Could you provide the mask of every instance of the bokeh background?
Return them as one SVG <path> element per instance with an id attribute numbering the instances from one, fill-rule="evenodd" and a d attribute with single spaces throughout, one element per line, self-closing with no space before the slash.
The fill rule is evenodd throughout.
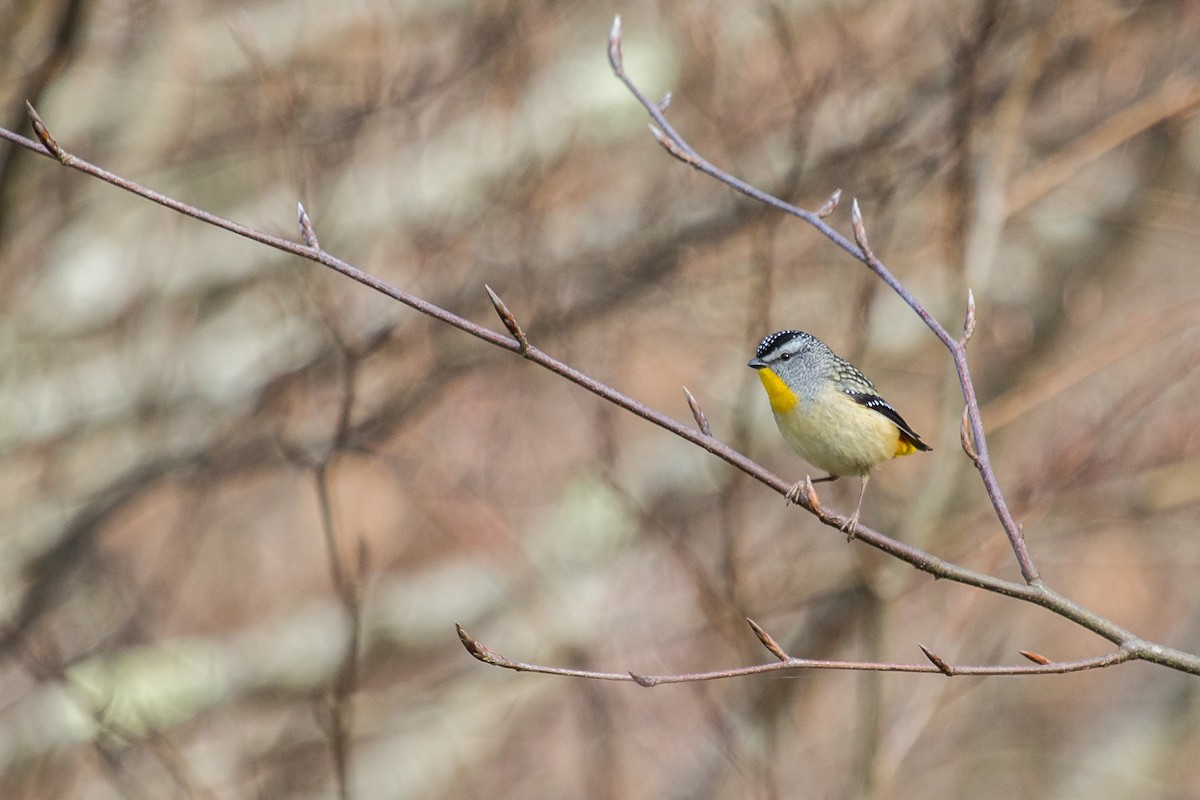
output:
<path id="1" fill-rule="evenodd" d="M 1200 796 L 1198 681 L 1148 664 L 1062 677 L 988 679 L 818 672 L 654 688 L 513 673 L 476 663 L 457 642 L 454 622 L 511 658 L 610 671 L 683 672 L 771 661 L 743 621 L 752 616 L 796 656 L 921 662 L 920 642 L 956 663 L 1019 663 L 1022 648 L 1063 660 L 1108 652 L 1108 644 L 1040 610 L 923 576 L 825 528 L 726 464 L 522 360 L 400 306 L 334 273 L 217 231 L 4 143 L 0 162 L 0 796 L 8 798 L 930 798 L 1189 798 Z M 783 326 L 810 330 L 863 368 L 936 450 L 887 465 L 871 483 L 863 521 L 972 568 L 1017 579 L 1011 553 L 957 437 L 962 401 L 947 354 L 887 287 L 804 225 L 748 201 L 666 156 L 605 61 L 612 14 L 623 14 L 626 67 L 652 97 L 671 91 L 670 119 L 714 163 L 810 209 L 839 187 L 863 205 L 873 248 L 947 327 L 959 328 L 970 286 L 980 309 L 971 355 L 998 475 L 1045 579 L 1057 589 L 1149 639 L 1200 651 L 1200 120 L 1200 5 L 1194 2 L 937 2 L 533 2 L 12 0 L 0 6 L 0 109 L 5 127 L 30 133 L 22 103 L 32 99 L 62 146 L 115 172 L 234 220 L 296 239 L 295 202 L 303 201 L 327 250 L 396 285 L 497 329 L 483 284 L 498 290 L 538 346 L 664 412 L 688 420 L 682 385 L 699 397 L 717 436 L 794 481 L 806 468 L 780 441 L 748 360 L 761 336 Z M 825 504 L 848 509 L 856 482 L 821 487 Z M 848 202 L 828 221 L 849 233 Z"/>

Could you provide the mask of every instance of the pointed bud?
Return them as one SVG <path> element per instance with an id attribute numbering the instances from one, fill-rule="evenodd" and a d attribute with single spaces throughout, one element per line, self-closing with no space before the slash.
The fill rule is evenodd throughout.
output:
<path id="1" fill-rule="evenodd" d="M 303 242 L 309 247 L 314 250 L 320 250 L 319 242 L 310 218 L 302 204 L 303 203 L 297 203 L 297 218 L 300 231 Z"/>
<path id="2" fill-rule="evenodd" d="M 67 163 L 68 156 L 52 136 L 40 116 L 27 99 L 26 104 L 27 113 L 35 134 L 47 152 L 63 163 Z"/>
<path id="3" fill-rule="evenodd" d="M 976 308 L 975 301 L 972 290 L 968 289 L 967 307 L 964 321 L 963 334 L 959 345 L 965 346 L 971 338 L 974 332 L 976 325 Z"/>
<path id="4" fill-rule="evenodd" d="M 707 436 L 711 436 L 711 427 L 706 417 L 697 400 L 685 385 L 683 390 L 690 409 L 698 427 L 701 433 Z"/>
<path id="5" fill-rule="evenodd" d="M 811 476 L 806 474 L 803 491 L 807 504 L 814 513 L 823 519 L 824 513 L 821 503 L 811 480 Z"/>
<path id="6" fill-rule="evenodd" d="M 917 644 L 925 655 L 944 675 L 951 676 L 955 674 L 952 666 L 937 654 L 922 644 Z"/>
<path id="7" fill-rule="evenodd" d="M 791 658 L 771 636 L 760 626 L 752 619 L 747 617 L 746 620 L 759 640 L 775 657 L 781 661 L 789 661 Z"/>
<path id="8" fill-rule="evenodd" d="M 517 341 L 519 345 L 519 352 L 523 354 L 527 353 L 530 346 L 524 332 L 514 316 L 501 299 L 490 287 L 485 284 L 485 288 L 498 315 L 508 331 Z"/>
<path id="9" fill-rule="evenodd" d="M 610 63 L 615 73 L 622 74 L 623 70 L 623 62 L 621 32 L 621 18 L 618 13 L 614 18 L 610 31 L 608 41 L 608 55 Z"/>
<path id="10" fill-rule="evenodd" d="M 462 626 L 456 622 L 455 627 L 459 637 L 466 650 L 475 658 L 485 663 L 494 663 L 495 655 L 491 650 L 468 634 Z"/>
<path id="11" fill-rule="evenodd" d="M 1022 656 L 1036 664 L 1041 665 L 1048 665 L 1052 663 L 1051 660 L 1035 652 L 1023 650 L 1019 652 Z"/>
<path id="12" fill-rule="evenodd" d="M 873 259 L 874 257 L 868 242 L 862 214 L 856 198 L 852 200 L 851 218 L 855 239 L 866 258 Z"/>
<path id="13" fill-rule="evenodd" d="M 819 218 L 823 219 L 829 216 L 836 208 L 839 202 L 842 190 L 838 188 L 825 202 L 822 206 L 818 208 L 815 214 Z"/>
<path id="14" fill-rule="evenodd" d="M 672 156 L 692 166 L 697 166 L 697 161 L 693 156 L 682 149 L 674 140 L 670 138 L 661 130 L 656 126 L 650 123 L 649 127 L 652 134 L 661 146 Z"/>
<path id="15" fill-rule="evenodd" d="M 973 462 L 977 462 L 979 457 L 973 443 L 973 438 L 970 426 L 969 407 L 964 407 L 960 427 L 960 442 L 964 451 Z"/>

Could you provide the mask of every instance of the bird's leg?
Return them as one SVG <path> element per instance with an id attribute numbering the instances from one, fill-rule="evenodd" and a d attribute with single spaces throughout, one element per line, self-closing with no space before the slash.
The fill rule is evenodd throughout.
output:
<path id="1" fill-rule="evenodd" d="M 860 494 L 855 511 L 841 528 L 842 531 L 847 533 L 847 541 L 852 540 L 855 536 L 855 530 L 858 524 L 862 504 L 870 474 L 862 476 Z"/>
<path id="2" fill-rule="evenodd" d="M 812 480 L 809 476 L 793 485 L 785 495 L 785 504 L 800 504 L 800 500 L 804 497 L 804 489 L 806 483 L 817 483 L 837 480 L 839 476 L 830 474 L 824 477 Z"/>

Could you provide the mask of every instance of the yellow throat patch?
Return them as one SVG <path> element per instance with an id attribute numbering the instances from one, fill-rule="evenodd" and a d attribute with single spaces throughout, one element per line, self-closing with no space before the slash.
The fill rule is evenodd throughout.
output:
<path id="1" fill-rule="evenodd" d="M 768 395 L 773 411 L 778 414 L 785 414 L 793 409 L 798 404 L 798 399 L 794 392 L 786 385 L 771 368 L 762 368 L 757 370 L 758 375 Z"/>

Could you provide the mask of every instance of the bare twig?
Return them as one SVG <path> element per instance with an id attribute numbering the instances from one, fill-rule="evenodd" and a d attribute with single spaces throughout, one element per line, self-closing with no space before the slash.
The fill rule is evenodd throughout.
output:
<path id="1" fill-rule="evenodd" d="M 1123 650 L 1103 656 L 1079 660 L 1030 665 L 951 665 L 921 645 L 921 649 L 934 663 L 923 664 L 884 662 L 866 662 L 808 659 L 789 656 L 768 646 L 758 627 L 754 626 L 755 633 L 779 660 L 770 663 L 724 670 L 664 675 L 652 675 L 629 672 L 606 672 L 557 667 L 513 660 L 503 656 L 479 642 L 456 623 L 459 638 L 469 653 L 477 659 L 487 664 L 509 670 L 607 681 L 632 682 L 647 688 L 659 685 L 685 683 L 741 677 L 774 672 L 811 669 L 938 674 L 949 676 L 1025 676 L 1069 673 L 1114 666 L 1138 658 L 1133 653 Z"/>

